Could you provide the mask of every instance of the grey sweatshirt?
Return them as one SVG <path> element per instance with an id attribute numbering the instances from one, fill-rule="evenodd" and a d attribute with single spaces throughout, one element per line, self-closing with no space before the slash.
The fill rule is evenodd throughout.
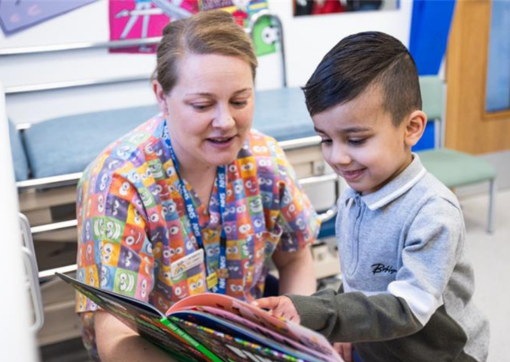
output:
<path id="1" fill-rule="evenodd" d="M 394 362 L 486 361 L 488 352 L 489 336 L 489 322 L 473 303 L 474 281 L 473 271 L 465 256 L 465 228 L 460 206 L 454 194 L 424 169 L 416 154 L 413 161 L 400 175 L 376 192 L 362 197 L 351 188 L 344 192 L 338 202 L 339 211 L 336 222 L 336 229 L 343 283 L 338 293 L 328 288 L 309 297 L 289 295 L 300 315 L 302 324 L 323 334 L 333 342 L 352 342 L 363 362 L 385 361 Z"/>

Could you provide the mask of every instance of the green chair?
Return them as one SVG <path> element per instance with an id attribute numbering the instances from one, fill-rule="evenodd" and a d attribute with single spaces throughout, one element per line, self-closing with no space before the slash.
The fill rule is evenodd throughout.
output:
<path id="1" fill-rule="evenodd" d="M 433 76 L 422 76 L 420 79 L 420 85 L 423 102 L 423 110 L 427 115 L 430 120 L 435 122 L 435 148 L 431 150 L 421 151 L 417 152 L 422 163 L 429 172 L 451 189 L 482 182 L 489 182 L 489 199 L 488 222 L 487 231 L 491 234 L 494 230 L 494 215 L 496 184 L 496 171 L 494 167 L 482 158 L 465 153 L 449 149 L 444 147 L 444 140 L 445 128 L 444 121 L 445 89 L 445 84 L 439 77 Z"/>

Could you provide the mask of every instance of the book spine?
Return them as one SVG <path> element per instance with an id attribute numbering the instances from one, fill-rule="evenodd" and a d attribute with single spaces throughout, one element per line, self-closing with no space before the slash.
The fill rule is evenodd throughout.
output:
<path id="1" fill-rule="evenodd" d="M 181 329 L 171 322 L 165 317 L 160 320 L 160 322 L 169 328 L 173 332 L 186 341 L 190 345 L 195 348 L 206 356 L 210 361 L 215 362 L 225 362 L 214 354 L 201 344 L 194 339 Z"/>

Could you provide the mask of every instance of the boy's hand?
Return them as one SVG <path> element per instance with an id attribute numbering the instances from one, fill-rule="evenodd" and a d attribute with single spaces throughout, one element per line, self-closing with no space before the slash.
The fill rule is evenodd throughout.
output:
<path id="1" fill-rule="evenodd" d="M 338 342 L 333 344 L 333 347 L 343 359 L 346 362 L 353 362 L 352 351 L 353 351 L 351 343 L 342 343 Z"/>
<path id="2" fill-rule="evenodd" d="M 264 309 L 269 309 L 274 316 L 288 320 L 298 324 L 300 323 L 300 318 L 298 313 L 295 307 L 290 298 L 284 296 L 279 297 L 271 297 L 259 299 L 251 303 L 255 306 Z"/>

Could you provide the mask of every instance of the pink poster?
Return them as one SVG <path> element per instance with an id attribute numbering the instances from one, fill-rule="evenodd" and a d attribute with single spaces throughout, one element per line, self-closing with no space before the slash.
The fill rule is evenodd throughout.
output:
<path id="1" fill-rule="evenodd" d="M 142 39 L 161 36 L 163 29 L 170 21 L 190 16 L 198 11 L 198 0 L 109 0 L 110 40 Z M 156 49 L 156 45 L 144 45 L 134 47 L 118 49 L 112 49 L 111 52 L 148 53 L 154 53 Z"/>

